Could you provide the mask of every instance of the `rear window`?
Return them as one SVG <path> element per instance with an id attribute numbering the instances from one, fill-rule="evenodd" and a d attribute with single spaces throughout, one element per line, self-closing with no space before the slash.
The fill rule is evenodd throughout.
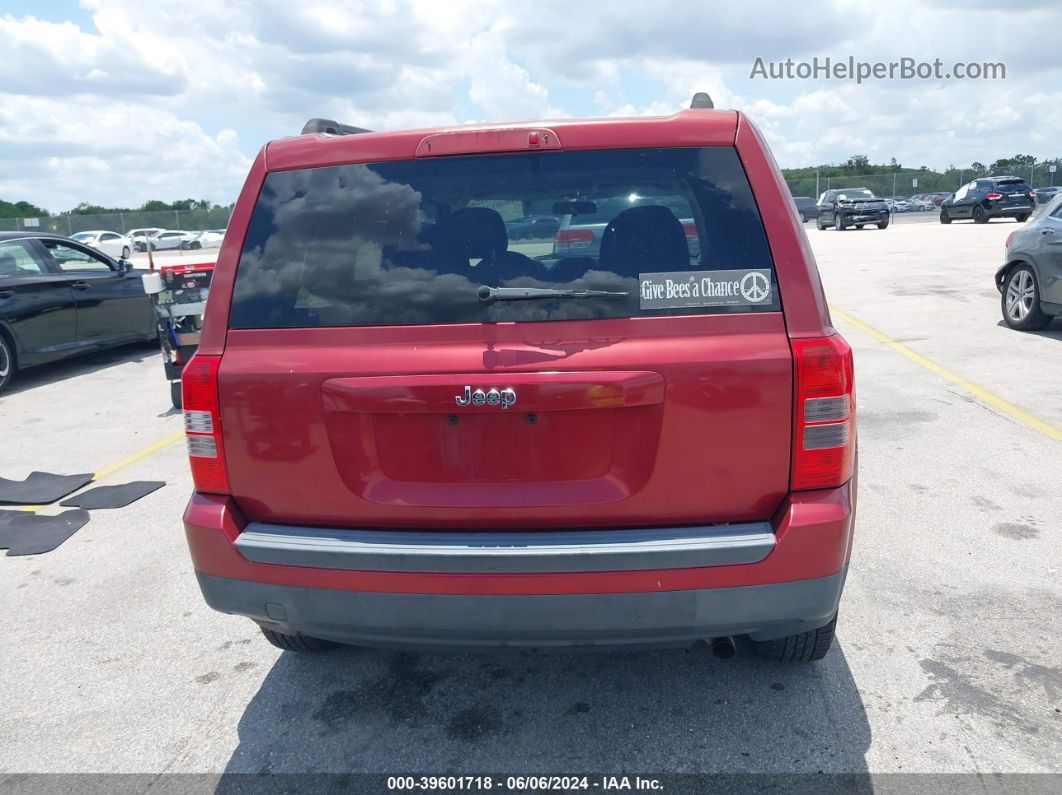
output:
<path id="1" fill-rule="evenodd" d="M 1023 190 L 1027 192 L 1030 190 L 1025 180 L 1021 179 L 1006 179 L 1004 180 L 998 180 L 994 183 L 998 188 L 1011 191 L 1016 191 Z"/>
<path id="2" fill-rule="evenodd" d="M 268 175 L 252 215 L 236 275 L 230 318 L 231 328 L 405 325 L 558 320 L 767 311 L 780 309 L 770 249 L 749 184 L 733 147 L 523 153 L 432 158 L 276 172 Z M 525 300 L 484 299 L 482 287 L 541 290 L 565 293 Z"/>

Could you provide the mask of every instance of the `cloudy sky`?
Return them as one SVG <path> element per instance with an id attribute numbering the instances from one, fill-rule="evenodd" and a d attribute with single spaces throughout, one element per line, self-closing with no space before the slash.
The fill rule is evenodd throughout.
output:
<path id="1" fill-rule="evenodd" d="M 943 0 L 870 4 L 857 0 L 818 0 L 812 3 L 649 0 L 499 2 L 468 0 L 3 0 L 0 5 L 0 200 L 29 200 L 56 213 L 83 202 L 134 207 L 149 198 L 205 198 L 224 204 L 234 199 L 253 155 L 265 140 L 296 133 L 308 117 L 322 116 L 378 130 L 489 120 L 671 112 L 687 105 L 694 90 L 709 90 L 718 106 L 745 110 L 764 128 L 782 167 L 838 162 L 857 152 L 879 162 L 894 157 L 906 166 L 939 168 L 1023 153 L 1052 158 L 1062 153 L 1062 63 L 1056 44 L 1062 13 L 1055 0 Z M 1005 81 L 883 80 L 858 85 L 853 81 L 749 78 L 755 59 L 809 61 L 814 57 L 888 62 L 908 57 L 921 61 L 1006 63 Z"/>

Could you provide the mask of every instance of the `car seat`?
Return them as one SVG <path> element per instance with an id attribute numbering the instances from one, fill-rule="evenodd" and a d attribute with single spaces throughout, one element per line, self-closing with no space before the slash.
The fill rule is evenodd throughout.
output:
<path id="1" fill-rule="evenodd" d="M 525 255 L 508 251 L 508 236 L 504 220 L 496 210 L 485 207 L 464 207 L 440 219 L 432 234 L 431 242 L 439 273 L 458 273 L 466 275 L 482 284 L 493 284 L 524 276 L 539 277 L 541 270 L 539 264 Z M 480 263 L 473 268 L 468 262 L 472 259 L 479 259 Z"/>
<path id="2" fill-rule="evenodd" d="M 626 278 L 636 278 L 641 273 L 688 269 L 690 264 L 689 248 L 682 224 L 668 208 L 658 205 L 648 205 L 628 209 L 618 214 L 608 223 L 603 234 L 600 248 L 599 265 L 601 270 L 610 271 Z"/>
<path id="3" fill-rule="evenodd" d="M 17 276 L 20 270 L 15 257 L 9 254 L 0 254 L 0 277 L 6 277 Z"/>

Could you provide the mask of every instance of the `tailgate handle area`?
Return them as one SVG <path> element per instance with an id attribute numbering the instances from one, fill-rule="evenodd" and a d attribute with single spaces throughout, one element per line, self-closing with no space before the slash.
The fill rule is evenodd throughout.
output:
<path id="1" fill-rule="evenodd" d="M 650 371 L 599 371 L 595 372 L 573 372 L 379 376 L 328 379 L 321 385 L 325 409 L 334 412 L 367 413 L 473 413 L 512 411 L 552 411 L 621 408 L 659 404 L 664 400 L 665 383 L 661 374 Z M 491 398 L 504 393 L 503 399 Z"/>

